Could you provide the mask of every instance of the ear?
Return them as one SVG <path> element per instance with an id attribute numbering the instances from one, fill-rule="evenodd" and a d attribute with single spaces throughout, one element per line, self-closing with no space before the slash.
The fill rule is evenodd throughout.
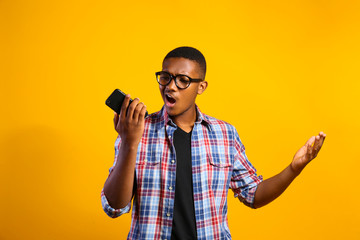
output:
<path id="1" fill-rule="evenodd" d="M 203 81 L 199 83 L 198 88 L 197 94 L 200 95 L 205 91 L 208 85 L 208 82 L 207 81 Z"/>

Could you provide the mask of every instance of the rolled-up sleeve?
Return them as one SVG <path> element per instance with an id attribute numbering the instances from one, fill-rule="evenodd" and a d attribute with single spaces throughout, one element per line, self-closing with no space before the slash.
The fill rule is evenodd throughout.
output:
<path id="1" fill-rule="evenodd" d="M 104 211 L 109 217 L 114 218 L 118 217 L 125 213 L 127 213 L 130 211 L 131 207 L 131 202 L 127 203 L 129 204 L 123 208 L 119 209 L 115 209 L 110 206 L 106 197 L 103 191 L 101 193 L 101 200 L 102 206 Z"/>
<path id="2" fill-rule="evenodd" d="M 253 204 L 254 202 L 255 194 L 258 184 L 263 181 L 263 176 L 258 176 L 256 170 L 246 157 L 244 144 L 243 146 L 236 131 L 235 135 L 235 139 L 234 150 L 235 151 L 234 158 L 233 170 L 230 185 L 230 187 L 234 193 L 235 198 L 236 197 L 247 206 L 254 208 Z"/>
<path id="3" fill-rule="evenodd" d="M 109 204 L 107 199 L 104 193 L 104 191 L 102 188 L 101 195 L 101 199 L 102 207 L 104 211 L 109 217 L 114 218 L 118 217 L 125 213 L 127 213 L 130 211 L 131 207 L 131 200 L 124 208 L 118 209 L 112 208 Z M 119 153 L 119 149 L 121 142 L 121 138 L 118 136 L 115 142 L 115 155 L 114 162 L 112 166 L 109 170 L 109 174 L 108 177 L 109 177 L 116 163 L 118 154 Z"/>

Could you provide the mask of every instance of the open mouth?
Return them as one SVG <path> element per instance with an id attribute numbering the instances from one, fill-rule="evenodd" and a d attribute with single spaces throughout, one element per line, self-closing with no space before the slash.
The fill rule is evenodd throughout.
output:
<path id="1" fill-rule="evenodd" d="M 168 103 L 172 104 L 171 105 L 175 104 L 176 101 L 171 95 L 167 94 L 165 96 Z"/>

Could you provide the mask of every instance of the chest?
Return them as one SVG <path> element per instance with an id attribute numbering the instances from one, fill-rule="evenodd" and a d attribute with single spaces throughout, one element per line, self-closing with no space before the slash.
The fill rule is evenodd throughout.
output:
<path id="1" fill-rule="evenodd" d="M 232 140 L 228 136 L 224 136 L 216 132 L 211 132 L 201 127 L 194 127 L 191 137 L 189 146 L 191 161 L 192 176 L 195 193 L 199 189 L 207 189 L 216 193 L 228 188 L 231 175 L 234 158 L 233 159 Z M 177 155 L 175 148 L 174 135 L 174 131 L 164 130 L 150 133 L 148 137 L 142 139 L 138 149 L 136 165 L 136 175 L 137 189 L 139 193 L 150 192 L 160 192 L 170 188 L 171 189 L 176 180 L 176 166 L 178 163 L 179 152 Z"/>

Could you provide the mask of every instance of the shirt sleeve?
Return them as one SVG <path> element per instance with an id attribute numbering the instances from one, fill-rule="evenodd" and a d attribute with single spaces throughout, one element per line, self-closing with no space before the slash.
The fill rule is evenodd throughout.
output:
<path id="1" fill-rule="evenodd" d="M 129 204 L 123 208 L 119 209 L 115 209 L 110 206 L 105 195 L 103 191 L 101 193 L 101 200 L 102 206 L 104 211 L 109 217 L 114 218 L 118 217 L 125 213 L 127 213 L 130 211 L 131 207 L 131 202 L 127 203 Z"/>
<path id="2" fill-rule="evenodd" d="M 230 183 L 230 187 L 233 191 L 235 197 L 239 198 L 239 200 L 249 207 L 254 208 L 253 204 L 256 190 L 259 183 L 263 181 L 262 175 L 258 176 L 256 170 L 246 157 L 244 145 L 241 143 L 240 139 L 236 130 L 235 131 L 234 158 L 234 162 L 232 175 Z"/>
<path id="3" fill-rule="evenodd" d="M 109 204 L 102 188 L 101 195 L 101 199 L 102 207 L 105 213 L 110 217 L 115 218 L 120 216 L 125 213 L 127 213 L 130 211 L 131 207 L 131 200 L 124 208 L 118 209 L 112 208 Z M 109 170 L 109 174 L 108 177 L 109 177 L 116 163 L 118 154 L 119 153 L 119 149 L 121 142 L 121 138 L 118 136 L 115 142 L 115 155 L 114 162 L 112 166 Z"/>

